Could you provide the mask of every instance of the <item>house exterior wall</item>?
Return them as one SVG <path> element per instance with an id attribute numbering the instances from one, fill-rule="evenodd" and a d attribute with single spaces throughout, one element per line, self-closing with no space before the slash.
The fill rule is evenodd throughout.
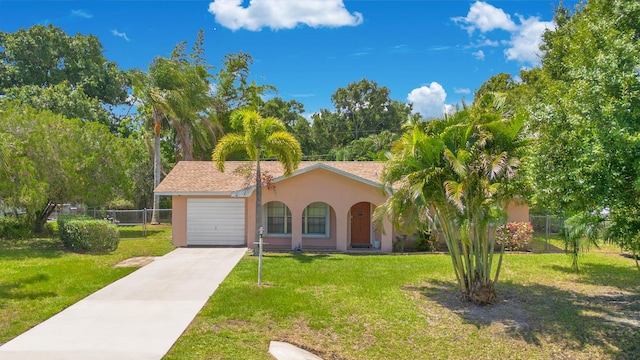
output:
<path id="1" fill-rule="evenodd" d="M 272 201 L 280 201 L 289 207 L 292 217 L 291 249 L 295 248 L 298 244 L 320 248 L 332 248 L 341 251 L 346 251 L 350 243 L 350 237 L 349 226 L 350 222 L 349 213 L 351 207 L 356 203 L 366 201 L 376 206 L 386 201 L 386 196 L 380 188 L 373 186 L 326 169 L 318 168 L 274 183 L 275 189 L 270 190 L 263 188 L 262 204 Z M 310 204 L 316 202 L 323 202 L 329 205 L 333 213 L 330 220 L 331 232 L 331 237 L 327 239 L 305 237 L 302 233 L 302 215 L 305 208 Z M 385 222 L 385 235 L 381 235 L 381 250 L 390 252 L 392 248 L 391 225 Z M 254 239 L 255 220 L 253 216 L 248 216 L 246 225 L 247 239 Z M 247 214 L 255 214 L 255 191 L 247 199 Z M 284 238 L 273 238 L 281 245 Z M 270 238 L 265 238 L 265 242 L 272 244 Z M 253 241 L 249 241 L 248 247 L 253 247 Z"/>
<path id="2" fill-rule="evenodd" d="M 178 196 L 174 195 L 172 198 L 172 241 L 173 245 L 178 246 L 187 246 L 187 241 L 186 237 L 187 233 L 186 225 L 187 223 L 187 197 L 183 196 Z"/>
<path id="3" fill-rule="evenodd" d="M 529 215 L 529 208 L 527 204 L 520 198 L 515 198 L 510 200 L 507 210 L 507 217 L 508 222 L 530 222 Z"/>

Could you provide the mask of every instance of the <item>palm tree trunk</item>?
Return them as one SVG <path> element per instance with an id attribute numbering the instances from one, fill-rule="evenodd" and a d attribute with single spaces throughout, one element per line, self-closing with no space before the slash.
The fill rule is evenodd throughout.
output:
<path id="1" fill-rule="evenodd" d="M 154 117 L 154 189 L 160 184 L 161 169 L 160 142 L 160 115 L 158 110 L 154 109 L 153 115 Z M 156 225 L 160 223 L 159 218 L 159 213 L 160 201 L 159 196 L 154 193 L 153 207 L 152 214 L 151 224 Z"/>
<path id="2" fill-rule="evenodd" d="M 259 242 L 259 232 L 262 225 L 262 186 L 260 164 L 260 154 L 258 149 L 258 155 L 256 163 L 256 208 L 255 235 L 254 248 L 253 254 L 256 255 L 258 254 L 257 249 L 255 243 Z"/>

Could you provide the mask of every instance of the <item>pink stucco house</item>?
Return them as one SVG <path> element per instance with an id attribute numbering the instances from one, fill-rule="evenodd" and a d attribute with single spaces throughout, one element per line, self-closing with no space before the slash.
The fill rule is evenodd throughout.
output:
<path id="1" fill-rule="evenodd" d="M 303 161 L 291 177 L 284 177 L 281 165 L 277 162 L 264 161 L 260 163 L 262 172 L 273 178 L 269 187 L 263 187 L 263 220 L 265 248 L 284 250 L 298 249 L 309 250 L 346 251 L 350 249 L 367 247 L 384 252 L 391 252 L 393 235 L 392 226 L 387 220 L 384 224 L 384 234 L 373 227 L 371 219 L 374 208 L 386 200 L 388 193 L 381 186 L 379 181 L 383 164 L 376 162 L 317 162 Z M 172 196 L 173 243 L 177 246 L 242 246 L 253 247 L 255 226 L 255 187 L 250 180 L 252 168 L 252 162 L 234 161 L 226 162 L 224 173 L 218 171 L 213 162 L 180 161 L 154 191 L 159 195 Z M 513 200 L 509 207 L 509 221 L 528 221 L 528 207 Z"/>

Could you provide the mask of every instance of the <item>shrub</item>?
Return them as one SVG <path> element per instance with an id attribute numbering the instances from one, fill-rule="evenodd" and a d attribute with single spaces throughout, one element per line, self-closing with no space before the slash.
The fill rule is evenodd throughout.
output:
<path id="1" fill-rule="evenodd" d="M 4 216 L 0 218 L 0 238 L 7 239 L 23 239 L 32 236 L 31 225 L 28 220 L 25 216 L 17 217 L 19 216 Z"/>
<path id="2" fill-rule="evenodd" d="M 404 252 L 405 243 L 407 242 L 407 235 L 403 235 L 401 236 L 396 236 L 395 240 L 393 240 L 392 247 L 392 251 L 395 252 Z"/>
<path id="3" fill-rule="evenodd" d="M 107 209 L 112 210 L 131 210 L 135 209 L 135 207 L 132 201 L 120 198 L 117 198 L 112 200 L 106 205 Z"/>
<path id="4" fill-rule="evenodd" d="M 436 232 L 429 230 L 425 231 L 418 231 L 414 234 L 415 240 L 416 249 L 420 251 L 435 251 L 438 245 L 439 239 Z"/>
<path id="5" fill-rule="evenodd" d="M 58 225 L 60 238 L 66 248 L 79 252 L 85 252 L 95 254 L 111 252 L 118 248 L 119 240 L 119 233 L 116 225 L 104 220 L 92 220 L 62 217 L 58 221 Z"/>
<path id="6" fill-rule="evenodd" d="M 533 235 L 534 233 L 533 228 L 530 222 L 512 222 L 498 227 L 496 234 L 496 241 L 497 245 L 501 246 L 504 244 L 506 250 L 515 251 L 524 251 L 528 250 L 533 239 Z"/>

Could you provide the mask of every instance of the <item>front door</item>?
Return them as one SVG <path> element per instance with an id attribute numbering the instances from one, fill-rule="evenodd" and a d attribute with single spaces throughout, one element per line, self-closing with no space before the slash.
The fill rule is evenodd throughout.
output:
<path id="1" fill-rule="evenodd" d="M 371 224 L 371 215 L 370 211 L 371 207 L 369 202 L 360 202 L 351 207 L 351 242 L 352 246 L 370 246 Z"/>

